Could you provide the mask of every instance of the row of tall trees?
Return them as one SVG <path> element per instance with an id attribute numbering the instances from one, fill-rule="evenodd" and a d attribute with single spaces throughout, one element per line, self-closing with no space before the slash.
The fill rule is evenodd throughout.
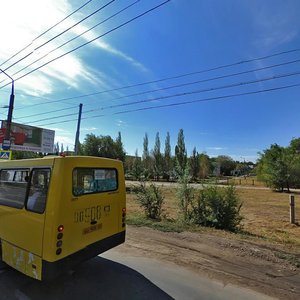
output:
<path id="1" fill-rule="evenodd" d="M 143 178 L 157 179 L 162 178 L 166 180 L 181 178 L 187 170 L 193 181 L 206 178 L 213 173 L 215 169 L 219 170 L 216 175 L 231 175 L 233 171 L 238 167 L 239 163 L 234 161 L 229 156 L 219 156 L 215 158 L 211 158 L 205 153 L 198 153 L 196 147 L 194 147 L 190 156 L 188 156 L 185 141 L 184 132 L 181 128 L 178 133 L 177 142 L 174 151 L 175 156 L 172 156 L 170 136 L 169 132 L 167 132 L 164 144 L 164 150 L 162 150 L 161 142 L 159 132 L 156 133 L 154 146 L 152 150 L 149 149 L 149 138 L 147 133 L 145 134 L 143 142 L 143 152 L 140 157 L 137 149 L 134 157 L 127 157 L 125 161 L 125 169 L 127 174 L 132 176 L 136 179 Z"/>
<path id="2" fill-rule="evenodd" d="M 233 170 L 243 169 L 246 165 L 233 161 L 229 156 L 219 156 L 215 158 L 211 158 L 205 153 L 198 153 L 195 146 L 191 154 L 188 158 L 183 128 L 178 133 L 177 142 L 173 150 L 174 156 L 172 154 L 170 133 L 168 131 L 163 145 L 162 145 L 159 132 L 157 132 L 153 149 L 149 149 L 149 138 L 146 132 L 143 142 L 143 152 L 140 157 L 137 150 L 134 157 L 126 155 L 122 140 L 121 133 L 114 139 L 110 136 L 87 134 L 83 142 L 79 146 L 79 155 L 104 157 L 118 159 L 124 162 L 126 174 L 132 176 L 137 179 L 142 178 L 156 179 L 157 180 L 162 178 L 165 180 L 176 179 L 183 176 L 187 169 L 189 171 L 189 175 L 193 181 L 206 178 L 210 175 L 231 175 Z M 17 159 L 42 156 L 42 154 L 29 152 L 13 151 L 13 157 Z M 54 147 L 56 153 L 64 152 L 71 155 L 67 147 L 65 151 L 63 144 L 57 143 Z"/>

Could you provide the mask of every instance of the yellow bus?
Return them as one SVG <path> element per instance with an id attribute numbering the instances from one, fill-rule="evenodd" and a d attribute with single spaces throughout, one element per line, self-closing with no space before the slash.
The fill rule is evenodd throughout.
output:
<path id="1" fill-rule="evenodd" d="M 61 157 L 57 156 L 48 158 L 5 161 L 0 161 L 0 258 L 7 264 L 26 275 L 39 280 L 52 279 L 62 272 L 83 261 L 93 257 L 124 242 L 125 238 L 126 196 L 124 173 L 121 161 L 103 158 L 78 156 Z"/>

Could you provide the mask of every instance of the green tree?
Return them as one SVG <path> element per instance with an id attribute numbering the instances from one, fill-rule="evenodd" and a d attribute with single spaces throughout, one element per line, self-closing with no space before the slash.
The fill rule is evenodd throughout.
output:
<path id="1" fill-rule="evenodd" d="M 133 162 L 132 174 L 133 176 L 136 180 L 140 180 L 142 173 L 143 169 L 142 171 L 142 164 L 141 159 L 138 155 L 138 151 L 136 148 L 135 155 Z"/>
<path id="2" fill-rule="evenodd" d="M 186 169 L 187 163 L 187 152 L 185 147 L 184 134 L 183 129 L 180 129 L 178 135 L 177 144 L 175 148 L 175 170 L 178 177 L 183 176 Z"/>
<path id="3" fill-rule="evenodd" d="M 115 146 L 116 150 L 115 148 L 117 158 L 122 161 L 125 162 L 125 159 L 126 153 L 124 149 L 123 143 L 122 141 L 121 132 L 118 132 L 118 137 L 117 137 L 115 142 Z"/>
<path id="4" fill-rule="evenodd" d="M 24 151 L 12 150 L 12 158 L 13 160 L 24 159 L 35 158 L 42 157 L 39 154 L 39 153 L 28 151 Z"/>
<path id="5" fill-rule="evenodd" d="M 154 151 L 153 149 L 154 167 L 154 175 L 156 179 L 157 180 L 158 180 L 161 174 L 162 168 L 162 157 L 160 148 L 161 148 L 159 133 L 160 132 L 157 132 L 155 140 Z"/>
<path id="6" fill-rule="evenodd" d="M 170 177 L 172 173 L 172 161 L 171 150 L 170 139 L 170 135 L 168 131 L 166 136 L 165 143 L 164 155 L 163 164 L 163 178 L 169 181 Z"/>
<path id="7" fill-rule="evenodd" d="M 207 178 L 211 171 L 211 165 L 210 160 L 208 155 L 204 153 L 201 153 L 199 156 L 199 166 L 200 164 L 199 177 L 200 179 L 204 179 Z"/>
<path id="8" fill-rule="evenodd" d="M 143 153 L 142 158 L 143 174 L 147 180 L 147 178 L 149 178 L 152 172 L 151 171 L 151 159 L 149 149 L 149 142 L 148 135 L 149 134 L 145 133 L 143 144 Z"/>
<path id="9" fill-rule="evenodd" d="M 124 164 L 124 168 L 125 174 L 127 177 L 127 178 L 131 178 L 131 176 L 133 173 L 133 168 L 135 157 L 136 156 L 132 156 L 126 155 Z"/>
<path id="10" fill-rule="evenodd" d="M 191 157 L 189 159 L 189 164 L 190 168 L 191 178 L 193 181 L 196 181 L 198 177 L 200 169 L 199 160 L 199 155 L 196 149 L 196 147 L 194 147 L 192 153 Z"/>
<path id="11" fill-rule="evenodd" d="M 235 169 L 236 165 L 236 163 L 231 157 L 223 155 L 219 155 L 216 160 L 217 162 L 220 166 L 220 172 L 221 174 L 226 176 L 230 176 L 232 171 Z"/>
<path id="12" fill-rule="evenodd" d="M 292 152 L 292 153 L 296 154 L 300 154 L 300 138 L 293 138 L 291 141 L 289 146 Z"/>
<path id="13" fill-rule="evenodd" d="M 91 156 L 104 157 L 108 158 L 125 160 L 125 152 L 123 149 L 123 147 L 120 133 L 118 137 L 115 142 L 110 136 L 98 136 L 98 137 L 93 134 L 87 134 L 85 138 L 84 142 L 81 146 L 80 152 L 81 151 L 83 155 Z"/>
<path id="14" fill-rule="evenodd" d="M 276 144 L 271 145 L 269 149 L 264 150 L 264 152 L 260 153 L 260 157 L 258 161 L 257 171 L 259 178 L 266 182 L 268 186 L 276 190 L 282 191 L 286 188 L 289 193 L 291 187 L 296 187 L 299 185 L 300 159 L 299 155 L 296 150 L 295 146 L 296 142 L 292 141 L 289 147 L 284 148 Z"/>

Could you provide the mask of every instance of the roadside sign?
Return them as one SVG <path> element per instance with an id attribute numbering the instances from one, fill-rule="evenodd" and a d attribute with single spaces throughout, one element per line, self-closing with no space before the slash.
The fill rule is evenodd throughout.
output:
<path id="1" fill-rule="evenodd" d="M 10 140 L 3 140 L 2 147 L 3 150 L 9 150 L 10 148 L 11 143 Z"/>
<path id="2" fill-rule="evenodd" d="M 53 147 L 54 143 L 55 131 L 43 128 L 35 127 L 27 125 L 15 123 L 11 123 L 10 140 L 5 139 L 7 127 L 7 121 L 1 120 L 2 124 L 0 130 L 0 144 L 2 144 L 2 150 L 12 150 L 27 151 L 49 153 L 53 153 Z"/>
<path id="3" fill-rule="evenodd" d="M 12 151 L 6 150 L 0 150 L 0 159 L 5 160 L 11 160 L 12 155 Z"/>

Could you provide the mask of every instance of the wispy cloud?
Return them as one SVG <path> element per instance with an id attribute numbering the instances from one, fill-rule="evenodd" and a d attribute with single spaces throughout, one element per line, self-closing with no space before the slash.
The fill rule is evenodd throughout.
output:
<path id="1" fill-rule="evenodd" d="M 213 150 L 218 151 L 225 150 L 228 148 L 222 147 L 207 147 L 208 150 Z"/>
<path id="2" fill-rule="evenodd" d="M 93 131 L 94 131 L 98 129 L 97 127 L 85 127 L 80 129 L 82 130 L 80 131 L 90 131 L 88 132 Z"/>
<path id="3" fill-rule="evenodd" d="M 14 18 L 8 13 L 2 13 L 0 20 L 0 27 L 6 29 L 1 32 L 0 64 L 13 54 L 27 45 L 42 32 L 51 27 L 52 25 L 61 20 L 70 12 L 76 8 L 71 5 L 71 0 L 61 0 L 58 6 L 54 0 L 43 0 L 45 1 L 31 0 L 26 1 L 18 0 L 2 2 L 1 12 L 14 12 Z M 105 74 L 97 71 L 90 67 L 74 52 L 73 52 L 42 68 L 37 72 L 31 74 L 23 78 L 18 83 L 19 90 L 26 90 L 27 94 L 38 96 L 50 95 L 58 86 L 57 82 L 62 82 L 65 86 L 79 89 L 84 83 L 108 89 L 110 80 Z M 62 37 L 54 40 L 50 43 L 44 46 L 7 71 L 8 74 L 13 74 L 19 70 L 53 50 L 67 40 L 87 30 L 89 28 L 83 24 L 75 27 Z M 90 44 L 126 62 L 137 69 L 138 71 L 147 72 L 147 68 L 144 65 L 125 53 L 102 40 L 97 40 Z M 20 73 L 16 75 L 17 78 L 29 71 L 63 54 L 84 42 L 96 37 L 99 33 L 91 31 L 89 34 L 83 36 L 74 43 L 70 43 L 65 47 L 58 49 Z M 46 42 L 52 37 L 66 29 L 77 21 L 72 17 L 53 29 L 49 33 L 36 40 L 30 47 L 0 68 L 4 69 L 17 60 L 28 54 L 36 47 Z M 1 75 L 0 81 L 6 78 Z M 76 15 L 75 18 L 81 18 Z"/>
<path id="4" fill-rule="evenodd" d="M 116 120 L 116 125 L 119 127 L 127 127 L 127 123 L 126 122 L 119 119 L 120 120 Z"/>
<path id="5" fill-rule="evenodd" d="M 297 3 L 297 1 L 293 1 L 289 3 L 283 2 L 278 10 L 278 2 L 276 6 L 272 7 L 273 6 L 263 2 L 256 2 L 259 4 L 255 5 L 249 4 L 249 11 L 252 12 L 253 18 L 252 18 L 254 27 L 257 33 L 256 35 L 255 44 L 259 49 L 269 50 L 282 45 L 289 43 L 295 39 L 299 35 L 300 29 L 300 21 L 299 17 L 300 3 Z"/>

